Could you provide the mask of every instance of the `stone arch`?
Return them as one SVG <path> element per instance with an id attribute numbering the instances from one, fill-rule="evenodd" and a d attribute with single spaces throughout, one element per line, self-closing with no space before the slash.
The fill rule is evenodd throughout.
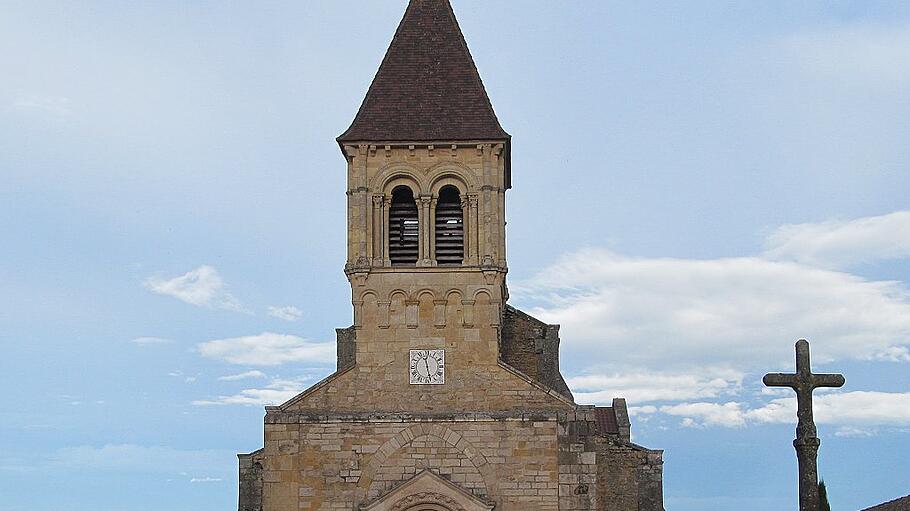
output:
<path id="1" fill-rule="evenodd" d="M 390 197 L 394 189 L 400 186 L 405 186 L 411 190 L 415 198 L 419 197 L 423 192 L 423 188 L 421 183 L 417 177 L 406 174 L 395 174 L 385 181 L 383 185 L 379 190 L 388 197 Z"/>
<path id="2" fill-rule="evenodd" d="M 424 295 L 429 295 L 429 299 L 431 300 L 435 299 L 435 292 L 430 288 L 422 288 L 414 294 L 416 300 L 420 300 L 424 298 Z"/>
<path id="3" fill-rule="evenodd" d="M 491 301 L 492 301 L 492 296 L 489 290 L 483 288 L 479 288 L 481 289 L 476 290 L 473 295 L 473 299 L 476 300 L 481 299 L 481 295 L 484 295 L 485 299 Z"/>
<path id="4" fill-rule="evenodd" d="M 371 298 L 374 300 L 378 300 L 378 296 L 375 290 L 371 289 L 366 289 L 368 290 L 363 291 L 358 298 L 358 300 L 363 301 Z"/>
<path id="5" fill-rule="evenodd" d="M 396 288 L 389 292 L 388 299 L 391 300 L 398 298 L 402 300 L 402 301 L 406 301 L 410 299 L 409 294 L 404 290 L 400 288 Z"/>
<path id="6" fill-rule="evenodd" d="M 481 475 L 486 494 L 491 495 L 495 494 L 497 486 L 497 479 L 493 468 L 479 449 L 474 446 L 459 433 L 441 424 L 427 424 L 414 424 L 402 430 L 384 443 L 380 447 L 365 465 L 358 481 L 358 487 L 364 494 L 368 492 L 377 473 L 393 455 L 419 437 L 430 436 L 439 438 L 465 456 Z"/>
<path id="7" fill-rule="evenodd" d="M 445 294 L 446 304 L 446 323 L 452 325 L 463 325 L 463 298 L 464 296 L 460 289 L 451 289 Z"/>
<path id="8" fill-rule="evenodd" d="M 487 327 L 494 324 L 495 314 L 493 310 L 494 301 L 490 292 L 485 289 L 479 289 L 473 294 L 474 308 L 474 313 L 473 317 L 475 325 Z"/>
<path id="9" fill-rule="evenodd" d="M 465 508 L 452 499 L 440 494 L 435 493 L 425 492 L 406 497 L 397 502 L 392 506 L 391 511 L 465 511 Z"/>
<path id="10" fill-rule="evenodd" d="M 456 185 L 463 193 L 477 189 L 477 184 L 472 170 L 468 167 L 462 164 L 454 162 L 443 162 L 432 166 L 424 171 L 430 179 L 428 190 L 435 194 L 438 193 L 438 189 L 442 187 L 445 183 L 440 184 L 440 181 L 447 179 L 460 182 L 460 186 Z"/>
<path id="11" fill-rule="evenodd" d="M 354 311 L 355 316 L 354 321 L 355 327 L 361 328 L 365 326 L 371 328 L 378 326 L 378 316 L 379 296 L 374 290 L 368 289 L 360 294 L 358 298 L 354 303 L 355 308 Z"/>
<path id="12" fill-rule="evenodd" d="M 431 289 L 425 288 L 415 293 L 418 309 L 418 326 L 424 326 L 433 325 L 435 322 L 435 304 L 436 298 L 435 294 Z"/>
<path id="13" fill-rule="evenodd" d="M 389 305 L 390 309 L 389 313 L 390 323 L 393 327 L 400 327 L 405 324 L 406 318 L 406 309 L 407 305 L 410 301 L 408 294 L 404 291 L 400 289 L 396 289 L 389 293 Z"/>
<path id="14" fill-rule="evenodd" d="M 375 191 L 380 191 L 388 195 L 394 187 L 405 182 L 410 182 L 415 196 L 425 193 L 425 188 L 424 178 L 416 167 L 412 165 L 404 163 L 391 163 L 381 168 L 371 183 L 371 189 Z"/>

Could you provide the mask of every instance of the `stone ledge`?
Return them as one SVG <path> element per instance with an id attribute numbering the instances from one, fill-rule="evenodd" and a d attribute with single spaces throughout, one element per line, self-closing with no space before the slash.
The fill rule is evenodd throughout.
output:
<path id="1" fill-rule="evenodd" d="M 277 407 L 267 407 L 267 413 L 265 417 L 265 424 L 298 424 L 321 423 L 396 423 L 419 422 L 484 422 L 507 421 L 530 422 L 555 422 L 559 419 L 557 412 L 537 412 L 531 413 L 509 412 L 486 413 L 478 412 L 435 414 L 389 413 L 352 413 L 330 414 L 312 414 L 304 412 L 286 412 Z"/>

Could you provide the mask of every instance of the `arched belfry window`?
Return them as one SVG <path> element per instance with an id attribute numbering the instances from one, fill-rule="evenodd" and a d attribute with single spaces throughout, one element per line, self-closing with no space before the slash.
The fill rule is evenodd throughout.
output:
<path id="1" fill-rule="evenodd" d="M 418 258 L 419 242 L 419 232 L 418 209 L 411 189 L 406 186 L 398 186 L 393 190 L 391 206 L 389 212 L 389 257 L 393 265 L 411 265 L 416 264 Z"/>
<path id="2" fill-rule="evenodd" d="M 455 186 L 445 186 L 440 190 L 436 207 L 435 230 L 435 252 L 437 265 L 461 265 L 464 257 L 464 226 L 460 192 Z"/>

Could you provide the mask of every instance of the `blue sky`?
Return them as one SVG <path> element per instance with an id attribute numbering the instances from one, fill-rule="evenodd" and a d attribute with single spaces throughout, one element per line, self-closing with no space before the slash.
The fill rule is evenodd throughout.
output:
<path id="1" fill-rule="evenodd" d="M 562 327 L 562 368 L 580 403 L 607 403 L 617 393 L 630 399 L 635 440 L 665 450 L 665 505 L 673 511 L 782 509 L 796 505 L 792 396 L 760 388 L 762 373 L 793 370 L 793 341 L 810 338 L 816 370 L 844 372 L 847 385 L 817 395 L 822 468 L 834 509 L 856 509 L 910 493 L 905 467 L 910 437 L 910 145 L 910 6 L 904 2 L 581 2 L 452 0 L 497 112 L 513 140 L 513 185 L 508 198 L 511 303 Z M 344 276 L 344 161 L 333 140 L 352 120 L 405 6 L 405 1 L 309 2 L 4 2 L 0 9 L 0 337 L 3 349 L 0 376 L 0 510 L 225 510 L 236 506 L 236 454 L 261 446 L 263 404 L 283 400 L 331 372 L 334 328 L 351 324 L 349 289 Z"/>

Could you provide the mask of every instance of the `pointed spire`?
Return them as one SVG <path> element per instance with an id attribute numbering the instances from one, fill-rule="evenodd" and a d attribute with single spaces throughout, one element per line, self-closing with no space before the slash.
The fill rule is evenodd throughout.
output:
<path id="1" fill-rule="evenodd" d="M 509 136 L 500 126 L 448 0 L 411 0 L 400 24 L 358 113 L 349 129 L 338 138 L 339 143 L 362 142 L 488 140 L 508 140 Z"/>

